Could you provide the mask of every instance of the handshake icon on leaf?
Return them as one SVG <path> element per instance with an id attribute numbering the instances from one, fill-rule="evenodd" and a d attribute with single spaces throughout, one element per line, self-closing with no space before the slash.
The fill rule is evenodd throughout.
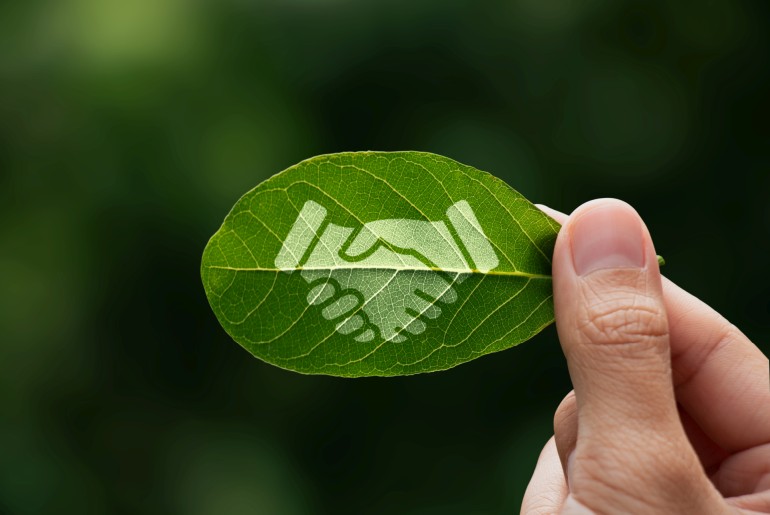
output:
<path id="1" fill-rule="evenodd" d="M 468 202 L 464 200 L 455 203 L 446 210 L 446 220 L 432 221 L 405 219 L 387 219 L 372 221 L 357 227 L 345 227 L 328 222 L 328 209 L 309 199 L 302 207 L 275 260 L 275 267 L 286 272 L 298 271 L 309 286 L 307 303 L 321 310 L 322 317 L 336 324 L 336 331 L 360 342 L 369 342 L 375 340 L 402 342 L 410 335 L 420 335 L 426 328 L 425 319 L 437 319 L 442 313 L 441 305 L 456 303 L 457 295 L 454 286 L 474 271 L 487 272 L 498 266 L 498 258 Z"/>

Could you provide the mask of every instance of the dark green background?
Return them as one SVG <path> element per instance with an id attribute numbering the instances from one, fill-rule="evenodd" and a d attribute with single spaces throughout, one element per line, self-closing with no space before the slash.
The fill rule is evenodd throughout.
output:
<path id="1" fill-rule="evenodd" d="M 518 348 L 436 374 L 394 379 L 346 380 L 296 375 L 256 361 L 227 337 L 207 305 L 198 274 L 202 249 L 239 196 L 272 174 L 311 155 L 333 151 L 414 149 L 436 152 L 499 175 L 530 199 L 567 211 L 592 198 L 613 195 L 634 204 L 647 222 L 671 278 L 712 305 L 759 343 L 766 342 L 769 314 L 770 164 L 768 114 L 770 75 L 770 3 L 763 0 L 670 2 L 591 0 L 445 1 L 261 0 L 71 0 L 2 3 L 0 14 L 0 511 L 4 513 L 233 514 L 515 514 L 541 445 L 550 437 L 552 411 L 571 386 L 553 327 Z"/>

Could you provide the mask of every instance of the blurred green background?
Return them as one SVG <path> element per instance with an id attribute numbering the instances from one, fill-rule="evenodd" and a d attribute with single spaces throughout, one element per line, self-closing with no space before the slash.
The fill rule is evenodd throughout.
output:
<path id="1" fill-rule="evenodd" d="M 262 0 L 61 0 L 0 3 L 0 513 L 231 514 L 515 514 L 540 449 L 551 433 L 552 412 L 571 385 L 553 327 L 517 349 L 480 359 L 447 372 L 403 378 L 351 380 L 293 374 L 256 361 L 226 336 L 208 307 L 199 278 L 200 252 L 239 196 L 269 176 L 305 158 L 340 150 L 421 150 L 437 152 L 501 176 L 530 199 L 568 212 L 586 200 L 607 195 L 624 199 L 640 210 L 668 264 L 664 273 L 726 315 L 766 351 L 770 313 L 770 165 L 768 111 L 770 76 L 770 3 L 763 0 L 676 2 L 589 0 L 444 1 Z"/>

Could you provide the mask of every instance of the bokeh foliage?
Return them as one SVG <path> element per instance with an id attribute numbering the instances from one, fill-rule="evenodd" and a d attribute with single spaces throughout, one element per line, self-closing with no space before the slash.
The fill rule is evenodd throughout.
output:
<path id="1" fill-rule="evenodd" d="M 0 510 L 4 513 L 356 514 L 515 513 L 538 453 L 551 431 L 551 413 L 571 386 L 553 329 L 520 347 L 438 374 L 392 379 L 345 380 L 295 375 L 254 360 L 223 333 L 207 304 L 197 273 L 202 249 L 236 199 L 268 176 L 314 154 L 347 150 L 425 149 L 500 175 L 530 199 L 567 211 L 591 198 L 613 195 L 634 204 L 648 223 L 670 278 L 707 301 L 768 350 L 770 217 L 770 170 L 768 116 L 770 5 L 763 0 L 682 2 L 589 0 L 442 1 L 264 0 L 61 0 L 0 4 L 0 357 Z"/>

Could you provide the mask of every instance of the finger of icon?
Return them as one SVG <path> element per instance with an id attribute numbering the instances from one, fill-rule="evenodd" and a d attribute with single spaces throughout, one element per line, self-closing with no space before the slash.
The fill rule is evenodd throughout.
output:
<path id="1" fill-rule="evenodd" d="M 434 319 L 438 318 L 441 314 L 441 308 L 434 304 L 428 304 L 425 308 L 420 311 L 420 315 L 425 316 L 430 319 Z"/>
<path id="2" fill-rule="evenodd" d="M 307 295 L 307 300 L 309 304 L 313 305 L 317 305 L 322 303 L 326 301 L 332 297 L 335 292 L 335 288 L 332 284 L 328 283 L 322 283 L 312 288 Z"/>
<path id="3" fill-rule="evenodd" d="M 337 325 L 336 329 L 339 333 L 347 335 L 363 327 L 364 323 L 364 319 L 361 315 L 357 314 L 344 320 Z"/>
<path id="4" fill-rule="evenodd" d="M 353 339 L 357 340 L 355 341 L 364 342 L 368 342 L 374 339 L 375 337 L 375 333 L 373 329 L 372 328 L 368 328 L 362 333 Z"/>
<path id="5" fill-rule="evenodd" d="M 426 327 L 424 322 L 418 318 L 415 318 L 405 325 L 403 329 L 407 331 L 412 334 L 416 335 L 420 334 L 425 331 Z"/>
<path id="6" fill-rule="evenodd" d="M 429 275 L 423 274 L 416 278 L 418 282 L 416 289 L 417 292 L 427 296 L 434 300 L 439 300 L 444 303 L 450 304 L 455 302 L 458 298 L 452 286 L 457 275 L 453 273 L 448 281 L 434 274 Z"/>
<path id="7" fill-rule="evenodd" d="M 354 295 L 350 294 L 346 294 L 335 300 L 330 304 L 322 309 L 322 315 L 328 320 L 335 319 L 351 312 L 359 306 L 359 299 Z"/>
<path id="8" fill-rule="evenodd" d="M 371 229 L 364 225 L 357 233 L 353 239 L 347 247 L 342 249 L 342 252 L 349 257 L 354 258 L 369 251 L 378 241 L 378 237 Z"/>
<path id="9" fill-rule="evenodd" d="M 388 341 L 396 343 L 400 343 L 406 341 L 407 339 L 405 336 L 399 333 L 395 333 L 388 338 Z"/>
<path id="10" fill-rule="evenodd" d="M 441 309 L 435 303 L 435 301 L 429 300 L 419 295 L 412 295 L 407 298 L 406 307 L 414 311 L 416 316 L 426 316 L 427 318 L 434 319 L 441 315 Z M 426 296 L 428 295 L 423 292 L 417 292 Z"/>

